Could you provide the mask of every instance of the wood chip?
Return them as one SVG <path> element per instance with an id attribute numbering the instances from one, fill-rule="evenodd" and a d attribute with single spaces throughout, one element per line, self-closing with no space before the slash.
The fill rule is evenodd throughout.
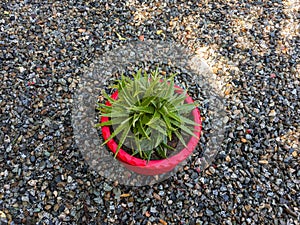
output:
<path id="1" fill-rule="evenodd" d="M 227 88 L 224 93 L 225 95 L 229 95 L 231 91 L 231 88 Z"/>
<path id="2" fill-rule="evenodd" d="M 45 208 L 46 211 L 50 210 L 52 207 L 51 205 L 46 205 Z"/>
<path id="3" fill-rule="evenodd" d="M 141 35 L 138 37 L 140 41 L 144 41 L 144 35 Z"/>
<path id="4" fill-rule="evenodd" d="M 159 35 L 163 34 L 163 30 L 158 30 L 157 29 L 156 34 Z"/>
<path id="5" fill-rule="evenodd" d="M 298 155 L 297 151 L 293 151 L 292 154 L 292 156 L 296 158 Z"/>
<path id="6" fill-rule="evenodd" d="M 258 162 L 261 164 L 268 164 L 268 161 L 266 160 L 259 160 Z"/>
<path id="7" fill-rule="evenodd" d="M 227 155 L 225 159 L 227 163 L 228 162 L 231 162 L 231 160 L 230 156 Z"/>
<path id="8" fill-rule="evenodd" d="M 241 138 L 241 142 L 244 143 L 248 142 L 247 141 L 247 139 L 243 138 Z"/>
<path id="9" fill-rule="evenodd" d="M 125 194 L 121 194 L 120 197 L 125 197 L 123 198 L 128 197 L 132 196 L 128 193 L 123 193 Z"/>
<path id="10" fill-rule="evenodd" d="M 162 225 L 166 225 L 169 224 L 165 221 L 161 219 L 159 219 L 159 221 Z"/>
<path id="11" fill-rule="evenodd" d="M 158 193 L 153 193 L 153 196 L 155 199 L 160 201 L 161 199 L 160 195 L 156 194 Z"/>
<path id="12" fill-rule="evenodd" d="M 246 211 L 250 211 L 251 209 L 251 205 L 246 205 L 244 206 L 246 210 Z"/>
<path id="13" fill-rule="evenodd" d="M 82 33 L 86 31 L 86 29 L 80 28 L 78 30 L 79 33 Z"/>

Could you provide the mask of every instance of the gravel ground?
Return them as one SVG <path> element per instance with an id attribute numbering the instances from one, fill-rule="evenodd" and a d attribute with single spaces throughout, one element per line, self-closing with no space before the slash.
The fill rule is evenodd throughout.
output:
<path id="1" fill-rule="evenodd" d="M 300 220 L 300 170 L 299 166 L 300 152 L 300 102 L 300 36 L 300 4 L 299 0 L 249 1 L 164 1 L 128 1 L 124 3 L 117 1 L 58 1 L 54 3 L 26 0 L 21 2 L 5 1 L 1 3 L 0 14 L 0 79 L 1 83 L 0 100 L 0 224 L 167 224 L 267 224 L 298 225 Z M 150 187 L 130 187 L 107 181 L 87 165 L 75 144 L 71 123 L 72 96 L 86 67 L 99 55 L 132 40 L 160 40 L 178 42 L 206 60 L 215 74 L 224 80 L 228 119 L 226 134 L 222 150 L 207 170 L 199 172 L 190 162 L 174 176 Z"/>

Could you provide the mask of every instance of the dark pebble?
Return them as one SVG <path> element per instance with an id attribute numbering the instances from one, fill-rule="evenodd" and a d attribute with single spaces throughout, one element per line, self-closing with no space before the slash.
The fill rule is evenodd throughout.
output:
<path id="1" fill-rule="evenodd" d="M 35 163 L 36 159 L 36 157 L 32 155 L 31 157 L 30 155 L 30 161 L 31 163 Z"/>

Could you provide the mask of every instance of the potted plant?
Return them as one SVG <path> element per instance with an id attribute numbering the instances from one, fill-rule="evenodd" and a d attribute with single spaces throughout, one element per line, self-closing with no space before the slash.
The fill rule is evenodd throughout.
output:
<path id="1" fill-rule="evenodd" d="M 127 168 L 137 173 L 145 175 L 155 175 L 165 173 L 174 169 L 177 165 L 188 157 L 197 145 L 200 136 L 201 128 L 201 119 L 199 110 L 195 105 L 191 97 L 182 89 L 174 84 L 175 73 L 167 77 L 159 74 L 158 69 L 148 74 L 146 72 L 142 74 L 141 70 L 137 71 L 132 78 L 122 75 L 121 78 L 114 87 L 116 89 L 110 97 L 105 91 L 102 93 L 107 102 L 98 104 L 98 110 L 100 111 L 101 121 L 96 126 L 101 127 L 103 137 L 107 146 L 114 154 L 117 159 Z"/>

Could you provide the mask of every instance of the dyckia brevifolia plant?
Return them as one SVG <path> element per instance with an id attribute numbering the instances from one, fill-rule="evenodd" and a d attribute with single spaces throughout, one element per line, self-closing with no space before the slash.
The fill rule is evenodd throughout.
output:
<path id="1" fill-rule="evenodd" d="M 193 120 L 189 119 L 191 112 L 196 106 L 185 102 L 186 92 L 174 85 L 174 80 L 175 74 L 165 77 L 161 76 L 157 69 L 148 73 L 143 73 L 139 70 L 130 78 L 122 75 L 120 80 L 117 80 L 115 87 L 118 91 L 118 96 L 115 100 L 103 92 L 104 97 L 112 104 L 110 105 L 98 103 L 98 110 L 100 110 L 100 116 L 109 117 L 109 121 L 103 122 L 95 126 L 110 126 L 114 129 L 111 135 L 103 144 L 114 138 L 118 139 L 118 145 L 115 156 L 116 156 L 123 145 L 129 147 L 132 151 L 132 155 L 138 156 L 143 159 L 150 160 L 153 153 L 160 158 L 167 158 L 169 151 L 176 150 L 169 144 L 172 139 L 176 139 L 186 146 L 184 135 L 194 136 L 193 129 L 196 124 Z"/>

